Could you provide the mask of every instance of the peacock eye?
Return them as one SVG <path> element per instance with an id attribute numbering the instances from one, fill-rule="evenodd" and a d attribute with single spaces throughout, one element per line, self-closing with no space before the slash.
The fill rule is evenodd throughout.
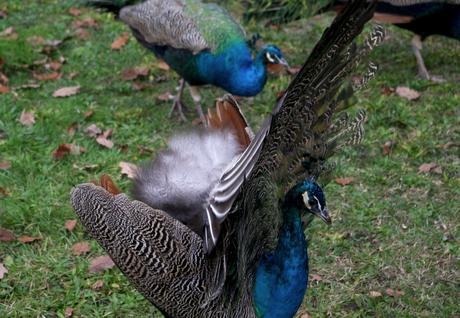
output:
<path id="1" fill-rule="evenodd" d="M 273 56 L 272 55 L 270 52 L 267 52 L 266 55 L 266 59 L 271 63 L 276 63 L 275 57 Z"/>

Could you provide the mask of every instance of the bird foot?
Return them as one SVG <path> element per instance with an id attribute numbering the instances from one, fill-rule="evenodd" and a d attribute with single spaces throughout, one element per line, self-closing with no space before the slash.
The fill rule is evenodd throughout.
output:
<path id="1" fill-rule="evenodd" d="M 173 104 L 170 111 L 169 116 L 170 117 L 172 117 L 172 115 L 176 110 L 177 112 L 180 120 L 185 122 L 187 120 L 183 112 L 183 110 L 185 107 L 180 98 L 176 97 L 173 100 Z"/>

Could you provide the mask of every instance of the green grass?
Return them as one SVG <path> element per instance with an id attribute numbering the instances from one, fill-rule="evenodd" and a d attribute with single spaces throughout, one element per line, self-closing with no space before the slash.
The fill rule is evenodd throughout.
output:
<path id="1" fill-rule="evenodd" d="M 0 282 L 0 317 L 64 317 L 64 309 L 72 306 L 76 317 L 160 317 L 157 311 L 133 289 L 116 268 L 100 274 L 88 274 L 89 258 L 104 254 L 79 224 L 71 234 L 64 229 L 64 221 L 76 218 L 68 201 L 71 186 L 94 179 L 103 172 L 112 175 L 126 192 L 130 182 L 120 175 L 118 164 L 122 160 L 136 163 L 149 158 L 152 154 L 138 152 L 137 145 L 159 150 L 173 132 L 189 126 L 167 118 L 170 102 L 160 102 L 156 97 L 167 91 L 174 92 L 178 76 L 155 68 L 156 60 L 132 39 L 121 51 L 112 51 L 109 44 L 127 29 L 110 16 L 83 9 L 82 17 L 76 18 L 66 13 L 77 1 L 31 1 L 9 0 L 0 6 L 8 9 L 9 18 L 0 20 L 0 31 L 13 25 L 19 36 L 17 40 L 0 39 L 0 55 L 6 62 L 2 70 L 10 79 L 9 87 L 18 87 L 32 80 L 32 70 L 21 66 L 46 57 L 25 39 L 37 34 L 48 40 L 61 39 L 73 33 L 72 20 L 93 17 L 99 24 L 99 29 L 89 29 L 90 37 L 86 41 L 73 37 L 52 54 L 53 60 L 62 56 L 67 60 L 61 71 L 65 74 L 60 80 L 40 82 L 40 88 L 13 89 L 13 93 L 0 95 L 0 127 L 8 136 L 0 141 L 0 160 L 12 161 L 11 169 L 0 171 L 0 185 L 11 194 L 0 200 L 0 227 L 7 228 L 19 235 L 43 236 L 44 240 L 27 245 L 17 242 L 0 243 L 0 259 L 10 271 Z M 458 317 L 459 233 L 460 159 L 458 146 L 444 149 L 437 145 L 460 141 L 460 46 L 458 42 L 440 37 L 433 37 L 426 41 L 423 53 L 429 70 L 448 79 L 445 83 L 435 84 L 417 79 L 415 60 L 410 48 L 410 33 L 389 27 L 391 38 L 371 56 L 380 66 L 379 75 L 358 96 L 357 107 L 366 108 L 369 115 L 364 144 L 337 156 L 337 177 L 354 177 L 354 183 L 344 187 L 330 182 L 325 190 L 334 221 L 331 228 L 317 222 L 309 229 L 310 272 L 321 277 L 320 282 L 312 281 L 300 312 L 316 316 L 377 317 Z M 296 22 L 276 31 L 251 24 L 248 31 L 259 31 L 267 42 L 274 42 L 284 49 L 291 64 L 302 64 L 330 18 Z M 242 106 L 255 128 L 270 110 L 277 93 L 291 81 L 289 76 L 271 77 L 263 93 Z M 134 66 L 151 66 L 150 88 L 139 92 L 132 90 L 131 82 L 120 79 L 122 69 Z M 110 150 L 101 147 L 82 131 L 91 123 L 114 130 L 113 140 L 116 145 L 129 145 L 126 153 L 116 146 Z M 75 143 L 86 148 L 86 153 L 56 161 L 51 154 L 61 143 Z M 408 101 L 395 95 L 386 96 L 382 92 L 384 87 L 395 87 L 399 85 L 408 86 L 421 92 L 420 100 Z M 80 85 L 82 90 L 78 95 L 61 99 L 50 96 L 58 87 Z M 87 256 L 72 256 L 71 245 L 82 240 L 91 241 L 92 250 Z M 31 128 L 22 125 L 17 121 L 23 110 L 35 112 L 36 122 Z M 442 169 L 442 173 L 418 174 L 419 165 L 435 161 Z M 203 89 L 204 100 L 207 105 L 224 92 L 217 89 Z M 382 155 L 382 145 L 389 140 L 397 142 L 389 156 Z M 67 134 L 67 129 L 74 121 L 80 126 L 73 138 Z M 386 295 L 386 288 L 403 291 L 404 295 L 393 297 Z M 98 280 L 104 280 L 104 287 L 97 292 L 90 286 Z M 77 168 L 88 164 L 97 164 L 96 168 L 89 171 Z M 82 114 L 89 109 L 94 109 L 94 115 L 86 120 Z M 371 290 L 382 293 L 380 297 L 370 297 Z M 71 72 L 79 72 L 73 80 L 67 79 Z M 166 80 L 156 83 L 155 79 L 166 74 Z M 42 66 L 34 66 L 37 73 L 43 72 Z M 196 113 L 190 112 L 188 116 L 191 120 Z"/>

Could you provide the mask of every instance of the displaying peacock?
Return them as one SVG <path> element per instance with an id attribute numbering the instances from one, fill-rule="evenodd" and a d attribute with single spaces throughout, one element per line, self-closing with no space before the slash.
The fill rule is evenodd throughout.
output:
<path id="1" fill-rule="evenodd" d="M 204 118 L 198 86 L 209 84 L 219 87 L 234 95 L 243 96 L 254 96 L 261 92 L 267 80 L 267 66 L 273 64 L 288 65 L 280 49 L 273 45 L 267 45 L 259 51 L 254 59 L 243 29 L 227 11 L 215 4 L 209 3 L 204 3 L 199 0 L 148 0 L 132 5 L 127 5 L 140 1 L 90 0 L 90 4 L 112 11 L 125 23 L 130 27 L 135 38 L 144 46 L 165 62 L 182 77 L 178 93 L 174 100 L 171 113 L 176 109 L 183 120 L 185 120 L 182 110 L 182 96 L 185 83 L 189 84 L 190 92 L 200 118 L 204 122 Z"/>
<path id="2" fill-rule="evenodd" d="M 374 5 L 361 0 L 349 3 L 325 32 L 302 68 L 257 133 L 253 135 L 234 100 L 228 97 L 218 101 L 216 109 L 208 114 L 208 127 L 174 137 L 164 151 L 151 163 L 138 170 L 133 195 L 147 203 L 130 199 L 103 180 L 103 187 L 83 183 L 72 190 L 72 205 L 84 226 L 109 254 L 138 290 L 168 317 L 293 317 L 302 302 L 308 283 L 308 257 L 304 228 L 315 215 L 330 224 L 325 195 L 316 180 L 328 169 L 326 160 L 342 147 L 359 142 L 362 137 L 362 126 L 365 116 L 361 111 L 354 119 L 344 115 L 334 117 L 347 106 L 339 102 L 343 95 L 364 85 L 375 73 L 375 66 L 370 63 L 366 74 L 351 86 L 345 85 L 358 64 L 385 36 L 378 26 L 361 47 L 353 43 L 367 21 L 372 17 Z M 179 167 L 184 157 L 191 158 L 185 167 Z M 189 178 L 189 174 L 200 173 L 199 179 Z M 181 174 L 174 175 L 174 164 Z"/>
<path id="3" fill-rule="evenodd" d="M 374 16 L 374 20 L 385 23 L 391 23 L 398 27 L 412 31 L 414 34 L 411 45 L 416 58 L 418 70 L 418 75 L 423 79 L 437 81 L 442 80 L 442 78 L 430 75 L 426 67 L 421 53 L 422 43 L 426 38 L 432 35 L 441 35 L 455 39 L 460 40 L 460 0 L 377 0 L 377 5 Z M 259 1 L 249 0 L 242 0 L 240 1 L 245 10 L 245 17 L 248 19 L 261 19 L 275 23 L 285 23 L 305 17 L 305 12 L 312 14 L 323 5 L 321 9 L 315 12 L 320 13 L 332 10 L 338 11 L 342 10 L 347 0 L 335 0 L 331 1 L 319 0 L 308 0 L 304 1 L 290 0 L 263 0 Z"/>

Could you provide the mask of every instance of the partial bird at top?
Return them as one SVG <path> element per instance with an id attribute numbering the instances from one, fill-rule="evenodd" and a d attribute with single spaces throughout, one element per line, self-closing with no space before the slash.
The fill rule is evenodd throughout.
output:
<path id="1" fill-rule="evenodd" d="M 196 87 L 209 84 L 219 87 L 234 95 L 241 96 L 254 96 L 261 92 L 267 80 L 267 66 L 275 64 L 287 65 L 280 49 L 273 45 L 267 45 L 260 50 L 254 58 L 245 36 L 244 30 L 231 16 L 226 10 L 213 3 L 204 3 L 199 0 L 149 0 L 133 5 L 128 5 L 139 1 L 90 0 L 89 4 L 112 11 L 131 28 L 133 34 L 142 45 L 153 52 L 157 57 L 163 60 L 182 77 L 178 94 L 174 99 L 171 114 L 176 108 L 182 120 L 186 120 L 182 110 L 182 95 L 185 83 L 189 84 L 190 92 L 200 118 L 205 123 L 205 119 L 201 106 L 201 97 Z"/>
<path id="2" fill-rule="evenodd" d="M 421 54 L 422 42 L 428 37 L 432 35 L 441 35 L 455 39 L 460 40 L 460 0 L 377 0 L 377 6 L 374 16 L 374 20 L 385 23 L 390 23 L 400 28 L 408 30 L 414 33 L 411 45 L 416 58 L 419 77 L 426 80 L 438 81 L 442 81 L 442 77 L 430 75 L 425 64 Z M 304 2 L 293 0 L 289 1 L 279 0 L 239 0 L 246 11 L 245 17 L 248 19 L 266 20 L 272 23 L 285 23 L 305 17 L 307 12 L 312 15 L 325 12 L 330 10 L 341 11 L 348 0 L 334 0 L 330 1 L 322 0 L 315 0 Z M 323 6 L 320 10 L 314 10 L 320 8 L 318 7 Z"/>

